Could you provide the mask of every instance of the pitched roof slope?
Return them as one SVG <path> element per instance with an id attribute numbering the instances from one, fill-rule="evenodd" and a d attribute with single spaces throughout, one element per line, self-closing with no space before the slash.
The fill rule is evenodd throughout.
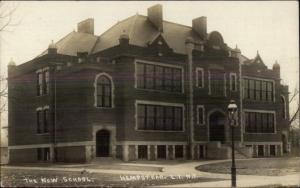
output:
<path id="1" fill-rule="evenodd" d="M 129 37 L 129 44 L 135 45 L 143 47 L 147 46 L 148 42 L 152 41 L 154 37 L 161 33 L 152 25 L 152 24 L 147 18 L 146 16 L 139 15 L 135 15 L 117 24 L 101 35 L 92 53 L 95 53 L 114 46 L 119 44 L 118 40 L 120 35 L 126 33 Z M 179 53 L 184 54 L 186 53 L 185 48 L 185 42 L 186 38 L 190 37 L 197 41 L 201 40 L 199 36 L 193 31 L 191 27 L 185 26 L 165 21 L 163 23 L 163 31 L 161 34 L 166 41 L 170 48 L 172 48 L 175 52 Z"/>
<path id="2" fill-rule="evenodd" d="M 170 22 L 166 21 L 163 21 L 163 32 L 158 31 L 150 21 L 149 21 L 147 16 L 139 15 L 134 15 L 124 20 L 119 22 L 110 28 L 105 32 L 99 36 L 94 35 L 85 33 L 77 32 L 73 31 L 56 43 L 57 48 L 59 54 L 63 54 L 73 56 L 77 56 L 77 52 L 88 52 L 89 54 L 93 54 L 118 45 L 120 35 L 125 34 L 129 35 L 129 43 L 138 46 L 145 47 L 159 35 L 162 35 L 169 47 L 173 49 L 175 53 L 186 54 L 185 43 L 186 39 L 189 38 L 193 39 L 197 43 L 201 43 L 202 40 L 198 34 L 194 31 L 193 31 L 192 27 Z M 47 50 L 40 54 L 43 55 L 47 53 Z"/>
<path id="3" fill-rule="evenodd" d="M 68 55 L 73 56 L 77 56 L 77 52 L 87 52 L 90 54 L 91 51 L 97 40 L 97 36 L 90 34 L 77 32 L 73 31 L 60 40 L 56 43 L 55 44 L 57 48 L 57 52 L 60 54 Z M 47 54 L 47 50 L 40 54 L 43 55 Z"/>

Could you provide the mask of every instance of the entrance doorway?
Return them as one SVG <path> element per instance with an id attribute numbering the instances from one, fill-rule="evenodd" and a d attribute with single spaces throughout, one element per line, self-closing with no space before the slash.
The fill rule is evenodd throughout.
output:
<path id="1" fill-rule="evenodd" d="M 209 129 L 210 141 L 219 141 L 224 142 L 225 140 L 225 117 L 222 113 L 217 111 L 217 112 L 212 113 L 209 118 Z"/>
<path id="2" fill-rule="evenodd" d="M 96 133 L 96 157 L 107 157 L 109 156 L 110 144 L 110 132 L 106 130 L 101 130 Z"/>

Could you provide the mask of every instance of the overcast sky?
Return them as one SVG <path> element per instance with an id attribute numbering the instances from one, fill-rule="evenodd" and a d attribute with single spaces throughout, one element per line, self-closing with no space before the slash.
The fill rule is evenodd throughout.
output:
<path id="1" fill-rule="evenodd" d="M 9 28 L 10 32 L 2 32 L 0 36 L 1 44 L 0 56 L 1 60 L 1 73 L 5 74 L 7 64 L 12 57 L 17 65 L 21 64 L 34 58 L 47 48 L 51 40 L 57 41 L 72 31 L 76 29 L 77 23 L 87 18 L 94 18 L 95 22 L 95 34 L 99 35 L 118 22 L 137 13 L 143 15 L 147 15 L 147 8 L 155 4 L 159 3 L 163 5 L 163 14 L 164 20 L 186 25 L 191 26 L 193 19 L 202 16 L 206 16 L 208 32 L 216 30 L 221 33 L 225 41 L 230 47 L 234 47 L 237 43 L 243 54 L 249 58 L 254 58 L 258 50 L 266 65 L 271 68 L 276 59 L 281 66 L 282 77 L 285 83 L 289 85 L 291 92 L 298 85 L 299 77 L 299 47 L 298 2 L 294 1 L 285 2 L 281 1 L 251 2 L 247 1 L 229 2 L 196 2 L 192 1 L 158 2 L 153 2 L 149 1 L 143 2 L 92 2 L 39 2 L 5 2 L 17 7 L 16 11 L 13 16 L 13 21 L 19 24 L 15 27 Z"/>

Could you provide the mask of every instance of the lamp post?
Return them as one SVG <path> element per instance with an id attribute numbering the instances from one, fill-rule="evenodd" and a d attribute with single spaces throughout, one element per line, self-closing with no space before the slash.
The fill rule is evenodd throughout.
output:
<path id="1" fill-rule="evenodd" d="M 229 125 L 231 128 L 231 140 L 232 158 L 231 175 L 231 183 L 233 188 L 237 187 L 236 186 L 236 170 L 235 161 L 235 157 L 234 134 L 234 128 L 237 127 L 238 127 L 237 114 L 237 106 L 234 100 L 231 100 L 229 105 L 228 106 L 228 119 Z"/>

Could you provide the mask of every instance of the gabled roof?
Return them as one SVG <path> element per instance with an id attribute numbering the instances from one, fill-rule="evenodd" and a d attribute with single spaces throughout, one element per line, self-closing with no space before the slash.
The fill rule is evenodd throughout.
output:
<path id="1" fill-rule="evenodd" d="M 267 67 L 264 63 L 258 52 L 257 53 L 257 54 L 255 58 L 253 59 L 249 59 L 244 61 L 243 64 L 252 66 L 256 66 L 262 68 L 267 68 Z"/>

